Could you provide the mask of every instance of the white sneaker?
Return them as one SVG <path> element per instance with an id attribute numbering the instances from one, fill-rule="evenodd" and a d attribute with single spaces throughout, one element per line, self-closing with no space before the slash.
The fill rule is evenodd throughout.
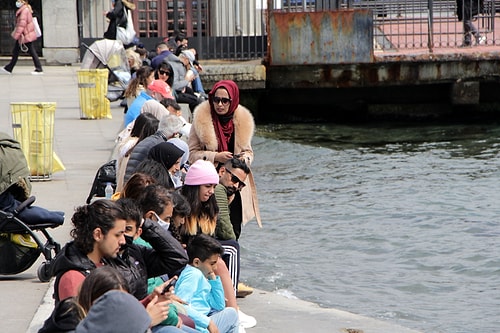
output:
<path id="1" fill-rule="evenodd" d="M 246 333 L 246 331 L 244 327 L 240 324 L 239 328 L 238 329 L 238 333 Z"/>
<path id="2" fill-rule="evenodd" d="M 11 75 L 12 73 L 7 70 L 3 67 L 0 67 L 0 74 L 2 74 Z"/>
<path id="3" fill-rule="evenodd" d="M 240 323 L 240 327 L 247 328 L 251 328 L 255 326 L 256 326 L 257 322 L 255 318 L 251 316 L 245 314 L 240 310 L 238 310 L 239 321 Z"/>
<path id="4" fill-rule="evenodd" d="M 31 72 L 31 75 L 42 75 L 45 73 L 42 71 L 35 71 Z"/>

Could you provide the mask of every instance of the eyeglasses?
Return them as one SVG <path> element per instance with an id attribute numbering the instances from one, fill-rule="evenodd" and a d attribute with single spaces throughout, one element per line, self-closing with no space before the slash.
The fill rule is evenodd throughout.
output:
<path id="1" fill-rule="evenodd" d="M 236 176 L 228 169 L 227 168 L 225 169 L 231 176 L 231 181 L 236 184 L 236 183 L 240 184 L 238 186 L 239 191 L 240 190 L 247 185 Z"/>
<path id="2" fill-rule="evenodd" d="M 171 73 L 169 72 L 171 71 L 167 71 L 159 70 L 159 74 L 164 75 L 168 75 L 169 77 Z"/>
<path id="3" fill-rule="evenodd" d="M 216 104 L 218 104 L 222 102 L 223 105 L 228 105 L 232 100 L 228 98 L 220 97 L 214 96 L 213 98 L 213 102 Z"/>

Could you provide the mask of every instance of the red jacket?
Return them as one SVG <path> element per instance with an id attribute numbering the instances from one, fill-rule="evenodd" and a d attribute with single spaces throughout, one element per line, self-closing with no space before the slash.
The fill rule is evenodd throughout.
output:
<path id="1" fill-rule="evenodd" d="M 16 11 L 16 26 L 14 30 L 11 35 L 14 39 L 19 41 L 21 43 L 26 43 L 35 41 L 37 38 L 36 34 L 31 10 L 27 5 L 24 5 Z"/>

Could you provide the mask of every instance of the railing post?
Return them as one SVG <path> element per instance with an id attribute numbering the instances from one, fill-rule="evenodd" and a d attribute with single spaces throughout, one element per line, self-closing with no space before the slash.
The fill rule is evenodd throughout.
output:
<path id="1" fill-rule="evenodd" d="M 428 0 L 428 48 L 430 53 L 433 53 L 433 0 Z"/>

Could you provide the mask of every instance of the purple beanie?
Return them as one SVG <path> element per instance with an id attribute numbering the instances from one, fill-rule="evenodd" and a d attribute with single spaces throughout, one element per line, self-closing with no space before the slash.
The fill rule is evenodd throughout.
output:
<path id="1" fill-rule="evenodd" d="M 210 162 L 205 160 L 196 160 L 190 167 L 185 177 L 184 185 L 196 185 L 215 184 L 219 184 L 219 176 L 216 170 L 214 165 Z"/>

